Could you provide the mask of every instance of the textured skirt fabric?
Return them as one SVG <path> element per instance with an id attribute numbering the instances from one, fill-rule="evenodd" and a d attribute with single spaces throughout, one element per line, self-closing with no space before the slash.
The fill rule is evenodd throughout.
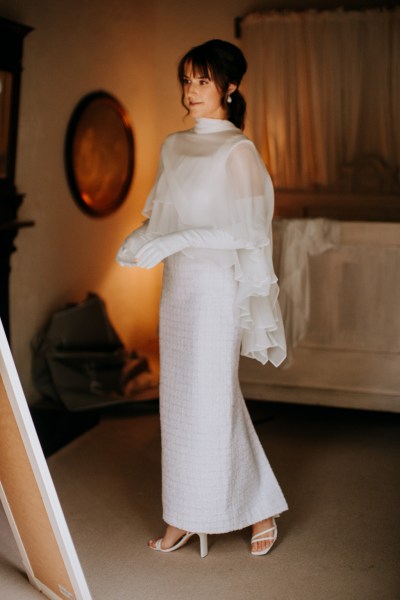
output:
<path id="1" fill-rule="evenodd" d="M 269 464 L 249 416 L 238 382 L 238 365 L 240 346 L 240 332 L 235 306 L 236 283 L 231 269 L 224 269 L 209 261 L 193 260 L 178 252 L 165 261 L 162 296 L 160 310 L 160 347 L 161 365 L 160 388 L 160 409 L 162 444 L 162 484 L 163 518 L 166 523 L 188 531 L 211 533 L 222 533 L 240 529 L 286 510 L 287 504 Z"/>

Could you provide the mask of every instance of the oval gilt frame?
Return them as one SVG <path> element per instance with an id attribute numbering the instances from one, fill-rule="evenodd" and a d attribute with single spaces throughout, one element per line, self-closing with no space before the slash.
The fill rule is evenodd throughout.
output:
<path id="1" fill-rule="evenodd" d="M 128 193 L 134 173 L 134 138 L 127 112 L 118 100 L 107 92 L 100 91 L 89 94 L 82 98 L 72 113 L 67 129 L 65 144 L 65 164 L 68 183 L 74 199 L 79 207 L 87 214 L 94 217 L 103 217 L 115 211 L 124 201 Z"/>

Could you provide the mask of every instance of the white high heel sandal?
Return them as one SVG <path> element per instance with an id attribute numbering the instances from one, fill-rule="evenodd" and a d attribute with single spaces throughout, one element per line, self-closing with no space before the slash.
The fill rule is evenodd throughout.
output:
<path id="1" fill-rule="evenodd" d="M 168 553 L 176 550 L 180 548 L 186 544 L 193 535 L 198 535 L 200 540 L 200 552 L 201 558 L 207 556 L 208 552 L 208 542 L 206 533 L 186 532 L 172 547 L 165 549 L 161 548 L 163 538 L 158 538 L 155 544 L 155 547 L 149 546 L 151 549 L 159 551 L 164 553 Z"/>
<path id="2" fill-rule="evenodd" d="M 251 554 L 255 556 L 266 555 L 272 548 L 277 538 L 277 527 L 274 516 L 272 519 L 273 525 L 272 527 L 252 536 L 251 540 L 251 544 L 261 541 L 270 541 L 272 542 L 266 549 L 258 551 L 251 551 Z M 266 534 L 270 533 L 271 532 L 273 533 L 265 537 L 265 533 Z M 259 537 L 263 535 L 264 537 Z"/>

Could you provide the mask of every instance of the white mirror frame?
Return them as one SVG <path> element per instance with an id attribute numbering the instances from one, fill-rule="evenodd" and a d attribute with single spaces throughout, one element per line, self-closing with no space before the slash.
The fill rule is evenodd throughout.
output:
<path id="1" fill-rule="evenodd" d="M 36 432 L 2 324 L 0 320 L 0 498 L 18 546 L 27 575 L 31 584 L 51 600 L 92 600 L 45 458 Z"/>

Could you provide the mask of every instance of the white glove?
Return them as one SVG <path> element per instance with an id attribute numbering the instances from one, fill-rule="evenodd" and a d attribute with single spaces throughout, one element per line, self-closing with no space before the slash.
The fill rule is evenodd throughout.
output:
<path id="1" fill-rule="evenodd" d="M 148 220 L 144 224 L 132 232 L 123 242 L 117 253 L 116 260 L 121 266 L 135 267 L 136 263 L 135 258 L 136 254 L 142 246 L 154 238 L 154 234 L 147 234 Z"/>
<path id="2" fill-rule="evenodd" d="M 198 248 L 221 249 L 225 250 L 243 248 L 248 246 L 238 240 L 234 240 L 232 236 L 224 231 L 211 229 L 195 229 L 163 235 L 144 244 L 136 254 L 135 258 L 137 266 L 144 268 L 151 269 L 166 258 L 186 248 Z"/>

